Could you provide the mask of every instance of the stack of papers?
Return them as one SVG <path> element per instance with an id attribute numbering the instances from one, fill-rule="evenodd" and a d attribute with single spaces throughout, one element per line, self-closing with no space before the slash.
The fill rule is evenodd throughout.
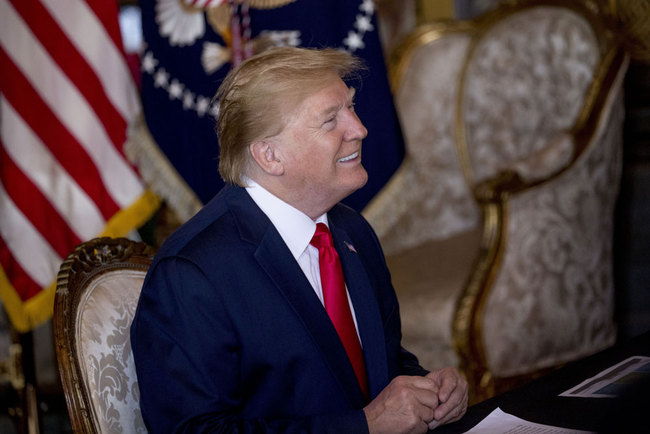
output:
<path id="1" fill-rule="evenodd" d="M 588 434 L 592 432 L 578 430 L 568 429 L 541 424 L 533 423 L 504 412 L 499 408 L 497 408 L 478 424 L 473 428 L 464 434 Z"/>

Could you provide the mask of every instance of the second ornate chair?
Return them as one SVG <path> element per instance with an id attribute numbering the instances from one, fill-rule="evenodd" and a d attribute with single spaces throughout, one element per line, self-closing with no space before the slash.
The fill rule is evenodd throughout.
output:
<path id="1" fill-rule="evenodd" d="M 53 321 L 58 365 L 74 433 L 112 433 L 117 432 L 146 433 L 139 407 L 139 392 L 130 342 L 130 327 L 145 276 L 152 259 L 153 251 L 147 245 L 124 239 L 99 238 L 80 244 L 62 264 L 58 277 Z"/>
<path id="2" fill-rule="evenodd" d="M 407 144 L 407 156 L 403 166 L 363 212 L 377 232 L 385 250 L 401 305 L 405 346 L 419 355 L 424 366 L 434 368 L 456 363 L 468 376 L 474 401 L 487 397 L 520 380 L 610 346 L 615 338 L 612 262 L 613 215 L 620 176 L 622 141 L 622 82 L 628 61 L 603 17 L 579 1 L 546 1 L 511 2 L 472 22 L 429 24 L 416 29 L 399 49 L 390 63 L 396 102 Z"/>

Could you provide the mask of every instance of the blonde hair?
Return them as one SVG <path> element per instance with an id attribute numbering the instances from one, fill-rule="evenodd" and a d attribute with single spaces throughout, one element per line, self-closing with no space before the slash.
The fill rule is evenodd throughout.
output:
<path id="1" fill-rule="evenodd" d="M 227 75 L 214 97 L 219 100 L 219 112 L 216 129 L 219 140 L 220 151 L 219 172 L 225 182 L 244 186 L 242 175 L 246 174 L 249 158 L 248 149 L 249 145 L 261 139 L 279 134 L 285 126 L 290 112 L 310 95 L 316 92 L 325 85 L 324 76 L 333 73 L 344 79 L 356 73 L 364 67 L 362 61 L 346 52 L 333 49 L 314 49 L 290 47 L 274 47 L 246 60 Z"/>

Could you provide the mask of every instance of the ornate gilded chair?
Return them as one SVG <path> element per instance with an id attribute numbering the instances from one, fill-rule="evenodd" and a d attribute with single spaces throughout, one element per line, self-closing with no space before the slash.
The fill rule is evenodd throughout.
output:
<path id="1" fill-rule="evenodd" d="M 145 244 L 125 239 L 99 238 L 81 244 L 69 255 L 62 265 L 58 275 L 53 321 L 58 365 L 73 430 L 77 433 L 115 433 L 119 432 L 140 433 L 146 432 L 139 408 L 139 392 L 133 358 L 130 348 L 130 327 L 146 272 L 151 263 L 153 250 Z"/>
<path id="2" fill-rule="evenodd" d="M 483 399 L 521 380 L 610 346 L 615 340 L 612 258 L 613 214 L 620 176 L 623 120 L 622 81 L 628 62 L 615 36 L 594 3 L 549 0 L 506 3 L 472 22 L 434 23 L 418 27 L 396 51 L 390 63 L 395 100 L 405 136 L 408 157 L 395 175 L 363 212 L 381 237 L 400 302 L 405 346 L 416 353 L 425 367 L 435 368 L 454 363 L 467 374 L 474 401 Z"/>

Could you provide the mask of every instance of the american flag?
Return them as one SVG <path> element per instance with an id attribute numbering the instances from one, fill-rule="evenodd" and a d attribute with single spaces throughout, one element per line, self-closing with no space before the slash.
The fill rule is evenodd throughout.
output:
<path id="1" fill-rule="evenodd" d="M 79 243 L 99 235 L 123 236 L 146 221 L 157 208 L 157 198 L 145 188 L 136 171 L 126 158 L 123 149 L 129 124 L 141 111 L 138 93 L 124 56 L 117 18 L 118 10 L 116 0 L 0 0 L 0 296 L 14 327 L 20 331 L 27 331 L 51 317 L 57 270 L 69 252 Z"/>

